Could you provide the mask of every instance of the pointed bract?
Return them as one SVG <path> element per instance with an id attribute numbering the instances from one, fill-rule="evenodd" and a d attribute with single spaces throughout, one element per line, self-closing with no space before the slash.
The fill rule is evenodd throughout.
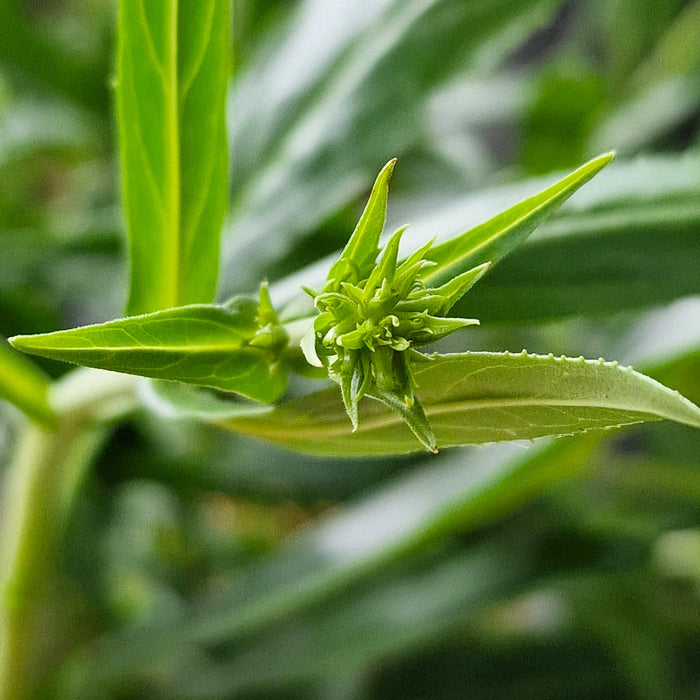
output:
<path id="1" fill-rule="evenodd" d="M 366 206 L 353 233 L 338 260 L 331 268 L 328 275 L 328 280 L 335 280 L 336 287 L 344 281 L 356 282 L 367 278 L 373 268 L 379 249 L 379 240 L 383 230 L 385 221 L 388 192 L 388 185 L 396 160 L 392 159 L 384 167 L 378 175 Z"/>
<path id="2" fill-rule="evenodd" d="M 430 343 L 466 326 L 477 324 L 478 320 L 444 317 L 454 303 L 484 274 L 489 265 L 479 266 L 434 289 L 427 288 L 420 273 L 435 264 L 424 257 L 433 245 L 431 240 L 399 263 L 398 252 L 405 227 L 398 229 L 389 240 L 380 255 L 377 247 L 385 219 L 387 185 L 394 161 L 389 162 L 378 178 L 367 206 L 349 242 L 329 272 L 323 289 L 318 293 L 306 287 L 320 313 L 301 341 L 302 352 L 310 365 L 327 367 L 330 378 L 339 384 L 344 406 L 356 431 L 359 418 L 358 403 L 365 394 L 383 403 L 398 413 L 425 447 L 436 452 L 434 436 L 417 397 L 411 362 L 421 355 L 414 348 Z"/>

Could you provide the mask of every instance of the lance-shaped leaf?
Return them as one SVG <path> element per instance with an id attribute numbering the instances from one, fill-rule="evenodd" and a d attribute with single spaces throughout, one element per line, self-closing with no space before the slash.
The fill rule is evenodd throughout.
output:
<path id="1" fill-rule="evenodd" d="M 209 305 L 193 305 L 121 319 L 105 323 L 46 334 L 14 337 L 9 341 L 17 348 L 32 354 L 98 368 L 155 378 L 174 380 L 240 393 L 258 401 L 271 402 L 280 397 L 285 388 L 287 371 L 278 360 L 282 346 L 260 341 L 272 334 L 273 339 L 278 337 L 278 327 L 271 331 L 267 322 L 261 329 L 257 303 L 249 297 L 236 297 L 225 306 Z"/>
<path id="2" fill-rule="evenodd" d="M 354 231 L 336 263 L 331 268 L 328 274 L 328 280 L 336 280 L 336 285 L 343 281 L 357 282 L 368 277 L 374 266 L 379 250 L 379 240 L 383 230 L 385 222 L 388 193 L 388 183 L 397 159 L 392 159 L 383 168 L 378 175 L 367 203 Z"/>
<path id="3" fill-rule="evenodd" d="M 667 419 L 700 428 L 700 409 L 676 392 L 647 377 L 617 363 L 528 354 L 474 352 L 435 357 L 414 369 L 418 396 L 440 447 L 571 434 L 597 428 L 607 428 L 649 420 Z M 291 448 L 315 454 L 345 456 L 406 453 L 420 448 L 418 442 L 400 417 L 378 402 L 363 402 L 358 429 L 353 433 L 338 391 L 332 388 L 292 400 L 258 416 L 233 416 L 220 425 L 273 441 Z"/>
<path id="4" fill-rule="evenodd" d="M 117 100 L 124 201 L 130 241 L 131 267 L 130 313 L 135 314 L 192 303 L 211 302 L 216 291 L 220 231 L 226 205 L 228 165 L 224 107 L 229 69 L 229 2 L 182 0 L 120 1 Z"/>
<path id="5" fill-rule="evenodd" d="M 593 159 L 550 187 L 536 195 L 526 199 L 484 223 L 446 242 L 432 248 L 424 256 L 437 265 L 425 269 L 421 276 L 426 285 L 433 286 L 478 265 L 488 262 L 495 263 L 523 243 L 536 227 L 552 214 L 567 199 L 594 176 L 613 159 L 614 154 L 608 153 Z"/>
<path id="6" fill-rule="evenodd" d="M 36 367 L 30 362 L 7 347 L 3 339 L 0 343 L 0 399 L 4 399 L 12 403 L 33 419 L 42 424 L 50 427 L 56 424 L 56 418 L 49 406 L 47 398 L 49 383 L 48 378 Z"/>
<path id="7" fill-rule="evenodd" d="M 596 316 L 659 305 L 682 297 L 700 293 L 700 237 L 700 200 L 697 192 L 678 194 L 673 200 L 653 201 L 653 194 L 643 201 L 633 199 L 603 208 L 571 211 L 543 225 L 524 246 L 507 258 L 464 299 L 457 304 L 455 313 L 470 313 L 500 323 L 525 323 L 540 322 L 568 316 Z M 630 170 L 626 168 L 616 176 L 623 179 Z M 695 178 L 700 183 L 700 167 L 696 167 Z M 664 172 L 660 170 L 657 177 L 662 180 Z"/>

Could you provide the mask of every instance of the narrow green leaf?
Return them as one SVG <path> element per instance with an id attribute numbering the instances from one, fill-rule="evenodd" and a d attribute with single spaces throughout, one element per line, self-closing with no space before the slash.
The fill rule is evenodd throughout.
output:
<path id="1" fill-rule="evenodd" d="M 130 313 L 135 314 L 197 302 L 210 302 L 215 294 L 218 271 L 219 237 L 226 205 L 228 165 L 224 107 L 229 67 L 230 2 L 184 0 L 120 1 L 117 98 L 124 204 L 129 232 L 131 261 Z"/>
<path id="2" fill-rule="evenodd" d="M 700 409 L 677 393 L 627 367 L 601 361 L 508 353 L 466 353 L 436 357 L 415 369 L 419 398 L 440 447 L 571 434 L 595 428 L 607 428 L 648 420 L 668 419 L 700 428 Z M 263 416 L 235 417 L 221 423 L 225 427 L 267 439 L 308 453 L 339 456 L 395 454 L 413 451 L 419 448 L 414 436 L 398 415 L 376 402 L 363 404 L 357 431 L 353 432 L 337 391 L 334 387 L 281 404 Z"/>
<path id="3" fill-rule="evenodd" d="M 0 344 L 0 398 L 8 401 L 16 406 L 34 420 L 48 427 L 53 427 L 56 422 L 56 418 L 47 401 L 49 380 L 38 368 L 8 347 L 3 340 Z"/>
<path id="4" fill-rule="evenodd" d="M 367 302 L 371 300 L 377 290 L 381 287 L 384 280 L 393 283 L 396 273 L 396 268 L 400 241 L 406 227 L 402 227 L 394 233 L 383 250 L 380 258 L 376 263 L 368 276 L 364 291 L 364 296 Z"/>
<path id="5" fill-rule="evenodd" d="M 423 295 L 425 307 L 433 315 L 446 315 L 452 308 L 481 278 L 491 267 L 491 263 L 485 263 L 454 277 L 439 287 L 430 289 L 430 296 Z M 421 300 L 419 296 L 416 300 L 416 310 L 419 310 L 418 305 Z M 409 306 L 412 301 L 406 301 L 403 306 Z"/>
<path id="6" fill-rule="evenodd" d="M 432 248 L 426 254 L 425 258 L 438 264 L 425 270 L 420 277 L 431 286 L 445 282 L 455 275 L 486 262 L 495 263 L 523 243 L 533 230 L 548 217 L 579 188 L 593 177 L 614 158 L 614 154 L 608 153 L 591 160 L 563 179 L 536 195 L 525 200 L 478 226 L 453 239 Z"/>
<path id="7" fill-rule="evenodd" d="M 435 454 L 438 452 L 436 438 L 419 400 L 414 396 L 409 404 L 393 392 L 373 389 L 372 393 L 367 392 L 367 396 L 381 402 L 401 418 L 426 450 Z M 353 423 L 355 427 L 359 426 L 357 417 Z"/>
<path id="8" fill-rule="evenodd" d="M 10 341 L 16 348 L 32 354 L 98 368 L 155 378 L 174 380 L 236 392 L 260 401 L 270 402 L 279 398 L 285 388 L 287 371 L 277 360 L 278 352 L 273 348 L 263 348 L 251 345 L 259 331 L 257 302 L 247 297 L 237 297 L 225 306 L 207 305 L 193 305 L 116 320 L 106 323 L 39 335 L 13 337 Z"/>
<path id="9" fill-rule="evenodd" d="M 611 314 L 626 310 L 647 308 L 700 292 L 700 246 L 698 242 L 700 211 L 696 193 L 689 194 L 677 201 L 643 202 L 632 200 L 595 211 L 585 210 L 568 212 L 543 225 L 522 248 L 515 251 L 454 307 L 453 313 L 478 316 L 485 322 L 539 322 L 569 316 Z"/>
<path id="10" fill-rule="evenodd" d="M 375 261 L 379 252 L 379 240 L 383 230 L 385 221 L 388 195 L 388 183 L 397 159 L 392 159 L 383 168 L 377 177 L 368 201 L 354 231 L 336 263 L 332 266 L 328 274 L 328 280 L 334 280 L 338 283 L 345 281 L 356 282 L 366 278 L 374 267 Z"/>

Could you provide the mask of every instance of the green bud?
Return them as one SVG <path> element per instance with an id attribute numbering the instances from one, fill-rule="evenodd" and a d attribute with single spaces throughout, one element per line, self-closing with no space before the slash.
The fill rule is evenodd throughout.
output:
<path id="1" fill-rule="evenodd" d="M 276 360 L 286 348 L 289 341 L 289 336 L 279 319 L 272 305 L 269 294 L 267 282 L 263 282 L 260 288 L 258 308 L 256 317 L 257 329 L 253 338 L 248 341 L 249 345 L 266 350 L 269 350 Z"/>
<path id="2" fill-rule="evenodd" d="M 433 264 L 424 257 L 432 245 L 432 240 L 400 262 L 397 255 L 405 226 L 396 231 L 379 255 L 378 243 L 385 216 L 387 183 L 394 165 L 391 161 L 380 174 L 361 219 L 337 262 L 332 266 L 322 290 L 318 292 L 305 287 L 319 313 L 301 342 L 302 353 L 312 366 L 326 366 L 330 378 L 339 384 L 345 407 L 355 430 L 359 420 L 358 403 L 365 396 L 378 400 L 399 414 L 427 450 L 437 452 L 435 438 L 417 395 L 412 363 L 425 357 L 415 350 L 469 325 L 479 324 L 476 319 L 451 318 L 445 316 L 456 302 L 488 270 L 488 263 L 460 275 L 437 288 L 426 288 L 421 272 Z"/>

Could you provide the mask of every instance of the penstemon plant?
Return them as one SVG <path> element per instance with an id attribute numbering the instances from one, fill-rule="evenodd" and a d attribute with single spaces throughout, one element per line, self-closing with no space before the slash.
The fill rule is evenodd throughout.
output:
<path id="1" fill-rule="evenodd" d="M 474 526 L 554 481 L 567 471 L 550 466 L 586 458 L 598 445 L 588 434 L 581 443 L 541 443 L 523 456 L 505 452 L 477 459 L 476 476 L 445 467 L 446 479 L 434 488 L 430 473 L 391 492 L 411 514 L 388 533 L 329 558 L 345 532 L 342 519 L 320 527 L 291 550 L 296 573 L 271 591 L 251 583 L 251 596 L 220 606 L 203 604 L 190 619 L 136 636 L 137 661 L 122 653 L 133 641 L 116 636 L 98 653 L 77 660 L 81 672 L 52 686 L 57 658 L 65 659 L 73 650 L 56 628 L 45 630 L 58 564 L 58 547 L 82 482 L 113 425 L 142 408 L 163 419 L 182 418 L 260 439 L 305 454 L 333 457 L 387 457 L 473 445 L 566 436 L 661 419 L 700 428 L 700 408 L 675 390 L 618 362 L 538 353 L 470 350 L 469 327 L 490 322 L 488 279 L 563 203 L 613 161 L 613 153 L 602 154 L 500 213 L 452 238 L 438 237 L 406 247 L 406 226 L 385 235 L 389 186 L 396 158 L 380 170 L 364 209 L 343 250 L 320 273 L 317 264 L 275 284 L 259 279 L 255 293 L 216 303 L 221 253 L 220 236 L 228 208 L 229 188 L 226 100 L 230 69 L 229 2 L 182 0 L 122 0 L 119 4 L 116 99 L 123 210 L 129 237 L 130 293 L 123 318 L 58 331 L 16 335 L 0 345 L 0 395 L 27 416 L 7 481 L 0 581 L 4 609 L 0 624 L 0 700 L 32 697 L 38 688 L 67 686 L 66 697 L 84 697 L 164 659 L 179 670 L 179 640 L 193 647 L 196 663 L 203 656 L 197 646 L 233 640 L 302 608 L 316 593 L 320 598 L 453 525 Z M 17 351 L 82 366 L 54 383 Z M 516 285 L 499 300 L 500 312 L 511 303 L 525 318 L 532 310 Z M 485 31 L 500 17 L 464 4 L 462 10 Z M 431 345 L 454 334 L 465 351 L 446 353 Z M 478 319 L 470 317 L 470 291 L 483 291 Z M 411 2 L 391 20 L 409 22 L 420 9 Z M 183 684 L 185 697 L 201 697 L 195 685 Z M 350 517 L 355 528 L 364 516 L 361 506 Z M 171 686 L 180 689 L 181 671 L 173 672 Z M 513 487 L 501 496 L 493 484 Z M 496 555 L 492 571 L 506 569 Z M 50 654 L 40 637 L 49 636 Z"/>
<path id="2" fill-rule="evenodd" d="M 65 331 L 10 338 L 15 348 L 37 355 L 98 368 L 199 385 L 203 392 L 185 397 L 172 388 L 154 387 L 149 391 L 176 412 L 196 400 L 211 407 L 211 421 L 309 453 L 343 455 L 399 454 L 422 447 L 432 452 L 450 446 L 567 434 L 663 418 L 697 426 L 698 409 L 677 393 L 618 363 L 528 354 L 477 352 L 457 354 L 424 353 L 417 350 L 479 321 L 449 316 L 449 311 L 494 264 L 524 240 L 537 224 L 612 159 L 612 153 L 594 159 L 554 185 L 462 235 L 434 246 L 432 240 L 407 256 L 398 258 L 403 227 L 391 236 L 380 255 L 379 247 L 386 216 L 388 184 L 395 162 L 391 160 L 380 173 L 358 224 L 318 293 L 304 284 L 302 290 L 313 299 L 315 312 L 281 321 L 271 302 L 267 283 L 261 285 L 258 299 L 240 295 L 221 305 L 187 305 Z M 207 396 L 205 387 L 235 394 L 267 404 L 283 397 L 290 371 L 336 381 L 341 391 L 320 390 L 270 407 Z M 382 404 L 359 412 L 363 396 Z"/>

